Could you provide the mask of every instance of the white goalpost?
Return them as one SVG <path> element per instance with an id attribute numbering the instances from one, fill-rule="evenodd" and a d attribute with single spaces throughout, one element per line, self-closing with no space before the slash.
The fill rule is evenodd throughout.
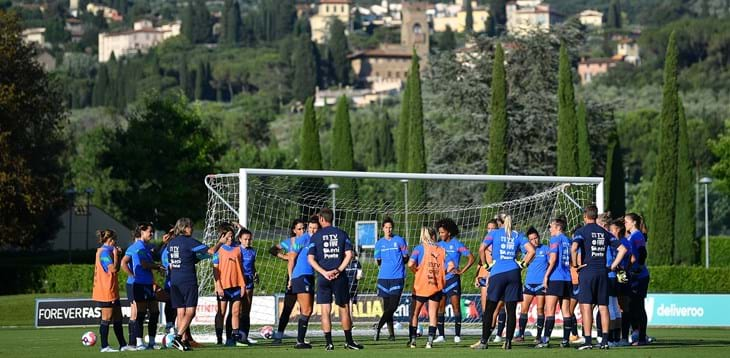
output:
<path id="1" fill-rule="evenodd" d="M 363 276 L 358 285 L 359 302 L 353 304 L 353 315 L 356 326 L 377 321 L 382 313 L 381 301 L 375 296 L 378 267 L 373 257 L 372 244 L 382 235 L 381 226 L 386 215 L 395 222 L 394 233 L 403 237 L 411 249 L 418 244 L 417 232 L 422 225 L 433 225 L 438 219 L 450 217 L 457 223 L 461 232 L 457 237 L 478 257 L 476 252 L 486 232 L 486 222 L 500 212 L 511 213 L 516 229 L 523 232 L 531 226 L 536 228 L 544 240 L 548 238 L 547 225 L 550 219 L 559 215 L 566 216 L 569 230 L 582 222 L 582 207 L 593 202 L 603 212 L 603 177 L 578 177 L 448 174 L 260 169 L 241 168 L 238 173 L 208 175 L 205 179 L 208 195 L 204 242 L 211 245 L 216 239 L 218 225 L 228 222 L 238 222 L 253 232 L 253 245 L 257 253 L 256 267 L 260 280 L 255 289 L 255 297 L 251 315 L 253 325 L 273 325 L 277 321 L 286 284 L 286 262 L 269 254 L 270 247 L 289 238 L 289 227 L 293 219 L 306 219 L 323 207 L 332 208 L 335 214 L 335 225 L 349 233 L 363 269 Z M 474 294 L 473 279 L 477 270 L 473 268 L 462 276 L 464 323 L 478 322 L 480 307 Z M 203 262 L 198 269 L 201 297 L 213 295 L 212 265 Z M 485 203 L 483 194 L 488 183 L 505 183 L 504 201 Z M 396 320 L 405 321 L 412 278 L 409 272 L 401 306 L 396 313 Z M 418 184 L 425 190 L 422 196 L 409 198 L 410 188 Z M 319 307 L 315 307 L 313 321 L 318 322 Z M 452 320 L 447 306 L 447 317 Z M 292 314 L 299 314 L 297 307 Z"/>

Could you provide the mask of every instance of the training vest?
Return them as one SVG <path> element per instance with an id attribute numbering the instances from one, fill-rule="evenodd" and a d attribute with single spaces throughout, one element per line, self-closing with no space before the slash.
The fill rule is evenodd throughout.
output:
<path id="1" fill-rule="evenodd" d="M 226 289 L 236 287 L 245 287 L 245 280 L 242 271 L 242 254 L 240 246 L 234 246 L 231 250 L 227 250 L 222 247 L 217 251 L 218 258 L 218 262 L 215 268 L 218 274 L 218 280 L 222 289 Z"/>
<path id="2" fill-rule="evenodd" d="M 118 300 L 120 298 L 119 294 L 117 272 L 111 272 L 105 271 L 100 258 L 103 251 L 108 249 L 102 247 L 97 252 L 95 260 L 94 283 L 92 294 L 92 300 L 99 302 L 110 302 Z M 113 252 L 109 255 L 113 257 Z"/>
<path id="3" fill-rule="evenodd" d="M 443 248 L 435 245 L 423 245 L 424 250 L 421 262 L 415 274 L 414 287 L 414 292 L 416 296 L 425 297 L 429 297 L 437 293 L 442 291 L 445 285 L 445 273 L 444 260 L 446 253 Z"/>

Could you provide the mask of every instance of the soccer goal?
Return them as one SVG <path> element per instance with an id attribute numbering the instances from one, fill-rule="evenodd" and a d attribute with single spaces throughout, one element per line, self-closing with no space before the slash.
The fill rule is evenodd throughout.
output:
<path id="1" fill-rule="evenodd" d="M 252 323 L 257 324 L 273 324 L 278 315 L 286 285 L 286 262 L 269 254 L 269 247 L 290 238 L 289 226 L 295 218 L 306 219 L 324 206 L 335 210 L 335 225 L 349 233 L 362 267 L 362 277 L 357 285 L 359 302 L 353 305 L 354 324 L 377 321 L 383 309 L 376 295 L 377 264 L 373 258 L 373 244 L 381 235 L 382 220 L 389 216 L 395 223 L 394 234 L 404 237 L 410 249 L 418 244 L 418 231 L 423 225 L 432 226 L 438 219 L 451 217 L 461 229 L 458 237 L 471 251 L 478 262 L 478 248 L 485 235 L 487 221 L 502 211 L 512 215 L 515 229 L 524 232 L 532 225 L 540 232 L 543 240 L 548 239 L 547 225 L 550 219 L 561 215 L 567 217 L 569 230 L 582 222 L 582 207 L 594 202 L 602 212 L 604 179 L 593 177 L 510 176 L 445 174 L 249 169 L 241 169 L 238 173 L 209 175 L 205 179 L 208 195 L 204 241 L 211 245 L 216 239 L 216 229 L 221 223 L 237 221 L 253 232 L 257 257 L 256 266 L 260 280 L 255 289 L 256 298 L 252 311 Z M 477 263 L 462 278 L 462 310 L 465 322 L 478 321 L 480 307 L 473 283 Z M 201 297 L 213 295 L 212 265 L 204 264 L 199 269 Z M 504 183 L 504 200 L 496 202 L 484 202 L 484 193 L 489 183 Z M 405 323 L 412 276 L 409 272 L 401 307 L 395 318 Z M 319 310 L 316 306 L 313 321 L 318 321 Z M 296 307 L 292 315 L 299 314 Z M 463 257 L 462 266 L 467 263 Z"/>

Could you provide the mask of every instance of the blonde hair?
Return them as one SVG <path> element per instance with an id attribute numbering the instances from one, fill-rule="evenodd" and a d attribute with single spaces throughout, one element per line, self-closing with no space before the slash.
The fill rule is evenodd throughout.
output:
<path id="1" fill-rule="evenodd" d="M 424 226 L 423 228 L 422 226 L 420 237 L 420 241 L 424 244 L 434 244 L 435 242 L 436 231 L 433 228 Z"/>
<path id="2" fill-rule="evenodd" d="M 192 220 L 189 218 L 184 217 L 179 219 L 178 219 L 174 227 L 174 235 L 176 236 L 183 235 L 185 231 L 185 228 L 189 227 L 192 228 Z"/>
<path id="3" fill-rule="evenodd" d="M 512 226 L 512 220 L 511 216 L 505 213 L 500 213 L 498 216 L 499 221 L 501 221 L 503 225 L 502 226 L 505 230 L 506 237 L 511 238 Z"/>
<path id="4" fill-rule="evenodd" d="M 96 233 L 97 239 L 99 244 L 105 244 L 108 240 L 112 239 L 117 240 L 117 235 L 115 231 L 110 229 L 105 229 L 101 230 L 97 230 Z"/>
<path id="5" fill-rule="evenodd" d="M 611 214 L 609 210 L 608 212 L 606 212 L 599 214 L 597 218 L 597 222 L 600 226 L 604 227 L 608 225 L 611 221 Z"/>

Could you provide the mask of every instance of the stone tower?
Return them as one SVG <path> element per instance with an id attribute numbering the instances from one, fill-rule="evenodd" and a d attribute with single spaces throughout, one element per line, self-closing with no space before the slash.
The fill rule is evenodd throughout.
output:
<path id="1" fill-rule="evenodd" d="M 426 13 L 429 4 L 425 2 L 415 2 L 403 1 L 402 8 L 401 45 L 410 51 L 415 47 L 420 60 L 421 68 L 425 68 L 428 62 L 429 46 L 429 32 L 430 32 L 428 20 Z"/>

